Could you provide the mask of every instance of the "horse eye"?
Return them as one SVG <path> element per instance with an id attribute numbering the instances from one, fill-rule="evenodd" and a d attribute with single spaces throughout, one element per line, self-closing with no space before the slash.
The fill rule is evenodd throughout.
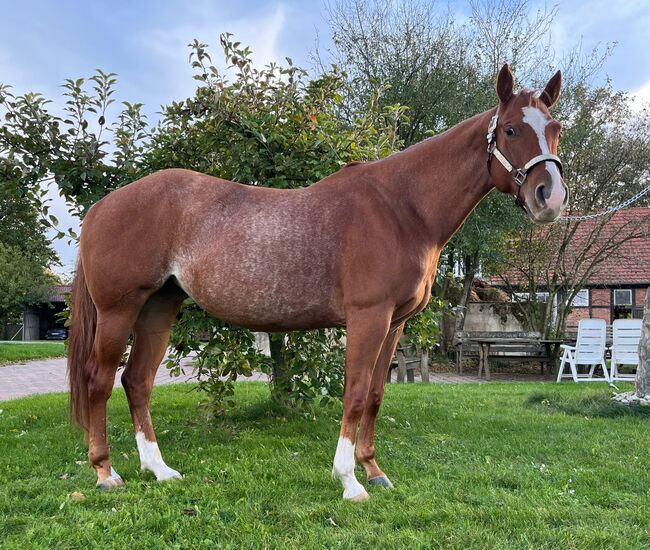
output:
<path id="1" fill-rule="evenodd" d="M 515 135 L 515 130 L 511 127 L 507 127 L 505 130 L 506 135 L 510 137 L 511 137 Z"/>

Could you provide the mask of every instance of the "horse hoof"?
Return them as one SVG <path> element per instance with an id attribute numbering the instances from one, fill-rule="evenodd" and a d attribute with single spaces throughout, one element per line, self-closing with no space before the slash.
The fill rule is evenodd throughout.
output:
<path id="1" fill-rule="evenodd" d="M 389 489 L 393 489 L 395 487 L 394 486 L 390 480 L 385 476 L 379 476 L 368 480 L 368 483 L 374 485 L 381 486 Z"/>
<path id="2" fill-rule="evenodd" d="M 124 482 L 118 474 L 117 478 L 112 476 L 100 482 L 97 482 L 97 487 L 101 490 L 110 490 L 124 486 Z"/>
<path id="3" fill-rule="evenodd" d="M 114 488 L 124 486 L 124 482 L 119 474 L 111 467 L 111 472 L 110 476 L 103 480 L 97 482 L 97 487 L 102 490 L 110 490 Z"/>
<path id="4" fill-rule="evenodd" d="M 183 476 L 178 472 L 171 470 L 171 471 L 161 475 L 157 477 L 157 481 L 159 482 L 172 481 L 176 480 L 177 481 L 183 480 Z"/>
<path id="5" fill-rule="evenodd" d="M 347 496 L 344 494 L 343 498 L 347 501 L 357 503 L 363 502 L 369 499 L 369 495 L 364 489 L 363 491 L 359 493 L 354 496 Z"/>
<path id="6" fill-rule="evenodd" d="M 361 484 L 357 482 L 356 486 L 352 487 L 348 487 L 343 493 L 343 500 L 346 500 L 350 502 L 362 502 L 371 498 Z"/>

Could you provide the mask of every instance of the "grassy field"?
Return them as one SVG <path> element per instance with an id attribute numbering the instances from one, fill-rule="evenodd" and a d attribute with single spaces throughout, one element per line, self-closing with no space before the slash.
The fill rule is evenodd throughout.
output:
<path id="1" fill-rule="evenodd" d="M 340 411 L 335 408 L 317 410 L 315 418 L 275 416 L 268 403 L 268 389 L 261 383 L 238 384 L 238 409 L 223 420 L 208 421 L 197 406 L 200 396 L 185 386 L 155 388 L 152 413 L 166 461 L 185 474 L 185 481 L 157 484 L 151 475 L 140 473 L 127 406 L 121 389 L 111 398 L 109 427 L 115 468 L 127 482 L 124 489 L 106 493 L 94 489 L 95 474 L 86 463 L 86 447 L 81 433 L 67 424 L 65 395 L 52 395 L 0 403 L 0 548 L 303 548 L 647 548 L 650 544 L 650 438 L 647 411 L 610 404 L 608 387 L 588 384 L 390 385 L 378 426 L 378 451 L 381 465 L 397 485 L 392 491 L 370 485 L 371 500 L 359 505 L 341 501 L 341 487 L 329 475 L 338 434 Z"/>
<path id="2" fill-rule="evenodd" d="M 65 356 L 65 348 L 63 342 L 37 341 L 39 342 L 0 342 L 0 367 L 7 364 L 24 362 L 30 360 Z"/>

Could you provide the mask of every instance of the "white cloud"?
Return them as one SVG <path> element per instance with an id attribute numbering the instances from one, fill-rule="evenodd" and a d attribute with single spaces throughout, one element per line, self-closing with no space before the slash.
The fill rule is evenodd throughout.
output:
<path id="1" fill-rule="evenodd" d="M 645 107 L 650 106 L 650 80 L 649 80 L 638 89 L 630 94 L 633 98 L 631 105 L 635 111 L 641 111 Z"/>
<path id="2" fill-rule="evenodd" d="M 235 40 L 251 47 L 255 64 L 260 66 L 278 58 L 277 44 L 285 26 L 286 12 L 284 4 L 278 4 L 262 13 L 251 14 L 247 17 L 224 19 L 208 4 L 204 4 L 199 8 L 201 13 L 194 16 L 199 23 L 182 23 L 173 27 L 161 27 L 144 29 L 135 40 L 138 46 L 151 54 L 150 58 L 157 67 L 145 76 L 158 82 L 160 86 L 152 87 L 150 82 L 148 87 L 159 94 L 162 87 L 170 97 L 166 98 L 158 96 L 158 103 L 171 99 L 181 99 L 192 94 L 197 83 L 190 77 L 194 74 L 188 62 L 189 49 L 187 45 L 196 38 L 210 46 L 209 50 L 214 64 L 222 70 L 225 66 L 218 41 L 220 33 L 231 32 Z"/>

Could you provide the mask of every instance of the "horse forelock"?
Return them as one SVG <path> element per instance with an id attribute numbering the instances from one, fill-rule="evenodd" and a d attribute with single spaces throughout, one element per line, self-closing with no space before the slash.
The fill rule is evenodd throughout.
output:
<path id="1" fill-rule="evenodd" d="M 516 112 L 526 107 L 531 107 L 540 109 L 544 114 L 548 113 L 548 110 L 540 98 L 540 92 L 537 90 L 532 90 L 524 87 L 513 99 L 510 103 L 510 105 Z"/>

